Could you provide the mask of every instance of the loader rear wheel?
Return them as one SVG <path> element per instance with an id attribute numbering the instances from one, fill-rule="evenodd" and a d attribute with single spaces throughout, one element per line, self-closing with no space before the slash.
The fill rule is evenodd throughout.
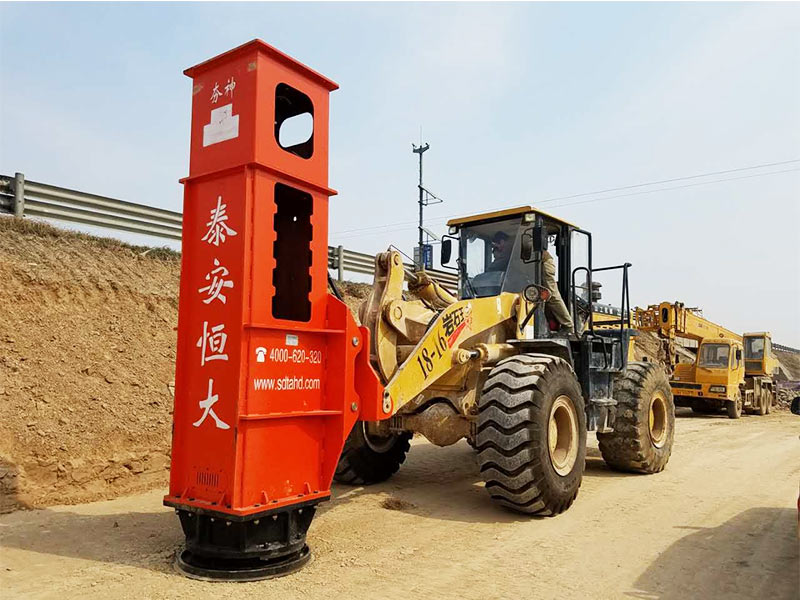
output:
<path id="1" fill-rule="evenodd" d="M 614 470 L 652 474 L 662 471 L 669 460 L 674 439 L 675 417 L 674 402 L 667 376 L 655 363 L 643 362 L 631 362 L 623 375 L 615 379 L 614 386 L 617 409 L 612 433 L 598 433 L 599 447 L 605 462 Z"/>
<path id="2" fill-rule="evenodd" d="M 576 376 L 569 364 L 562 359 L 546 355 L 522 354 L 503 360 L 492 369 L 483 387 L 479 405 L 476 442 L 478 464 L 488 492 L 495 501 L 517 512 L 544 515 L 556 515 L 567 509 L 576 498 L 584 470 L 586 449 L 586 420 L 581 389 Z"/>
<path id="3" fill-rule="evenodd" d="M 388 436 L 376 436 L 369 433 L 367 423 L 359 420 L 354 426 L 346 441 L 333 478 L 338 482 L 356 485 L 368 485 L 384 481 L 396 473 L 400 466 L 404 462 L 410 446 L 411 433 L 392 434 Z"/>

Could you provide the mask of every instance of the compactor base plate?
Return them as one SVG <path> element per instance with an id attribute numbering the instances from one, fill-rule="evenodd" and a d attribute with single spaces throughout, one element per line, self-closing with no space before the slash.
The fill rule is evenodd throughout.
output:
<path id="1" fill-rule="evenodd" d="M 293 554 L 272 560 L 265 560 L 258 558 L 234 559 L 209 558 L 194 554 L 190 550 L 183 549 L 176 554 L 174 566 L 182 574 L 190 578 L 205 581 L 237 581 L 241 582 L 265 580 L 286 575 L 298 570 L 307 564 L 312 558 L 308 545 L 304 545 L 301 550 Z"/>

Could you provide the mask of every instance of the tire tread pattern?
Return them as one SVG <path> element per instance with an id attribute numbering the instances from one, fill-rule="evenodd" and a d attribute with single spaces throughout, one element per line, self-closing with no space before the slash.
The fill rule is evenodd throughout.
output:
<path id="1" fill-rule="evenodd" d="M 615 470 L 650 474 L 662 471 L 670 458 L 674 435 L 674 403 L 668 379 L 662 369 L 654 363 L 646 362 L 630 362 L 624 374 L 614 381 L 614 398 L 618 402 L 613 433 L 598 433 L 599 447 L 605 462 Z M 667 403 L 668 438 L 662 448 L 658 448 L 652 443 L 649 430 L 650 390 L 660 389 Z"/>
<path id="2" fill-rule="evenodd" d="M 389 449 L 384 452 L 376 452 L 367 444 L 363 431 L 363 424 L 357 421 L 346 441 L 334 474 L 335 481 L 352 485 L 368 485 L 384 481 L 396 473 L 405 459 L 410 447 L 411 433 L 404 433 L 395 435 L 395 440 Z"/>
<path id="3" fill-rule="evenodd" d="M 494 501 L 517 512 L 542 515 L 556 515 L 567 509 L 576 498 L 585 461 L 585 437 L 582 437 L 584 451 L 579 453 L 580 469 L 577 486 L 566 496 L 548 488 L 543 469 L 552 467 L 542 464 L 542 444 L 547 445 L 547 424 L 549 417 L 543 391 L 556 380 L 568 380 L 579 417 L 579 436 L 585 436 L 585 419 L 580 386 L 569 364 L 561 358 L 545 355 L 523 354 L 504 359 L 495 366 L 484 384 L 479 404 L 476 444 L 478 463 L 488 492 Z"/>

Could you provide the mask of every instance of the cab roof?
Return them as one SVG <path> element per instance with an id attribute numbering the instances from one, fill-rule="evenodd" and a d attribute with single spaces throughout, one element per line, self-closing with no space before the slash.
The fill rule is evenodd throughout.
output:
<path id="1" fill-rule="evenodd" d="M 743 337 L 761 337 L 765 336 L 771 338 L 771 336 L 770 332 L 749 332 L 743 334 Z"/>
<path id="2" fill-rule="evenodd" d="M 531 206 L 521 206 L 519 207 L 507 209 L 452 219 L 447 222 L 447 226 L 458 226 L 471 223 L 480 222 L 529 213 L 535 213 L 542 216 L 551 221 L 577 228 L 577 226 L 571 223 Z"/>

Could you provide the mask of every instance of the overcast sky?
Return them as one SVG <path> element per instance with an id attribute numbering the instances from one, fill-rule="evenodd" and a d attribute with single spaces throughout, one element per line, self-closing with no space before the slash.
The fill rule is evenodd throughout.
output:
<path id="1" fill-rule="evenodd" d="M 673 299 L 704 308 L 706 316 L 736 331 L 771 330 L 777 343 L 800 346 L 800 4 L 455 4 L 1 4 L 0 18 L 0 173 L 24 172 L 28 179 L 177 210 L 181 208 L 182 189 L 176 180 L 187 174 L 191 85 L 181 70 L 256 37 L 265 40 L 341 84 L 332 97 L 330 184 L 341 193 L 331 201 L 331 244 L 373 253 L 394 243 L 410 253 L 416 238 L 416 157 L 410 149 L 422 136 L 432 147 L 425 155 L 425 184 L 447 202 L 427 209 L 429 228 L 442 234 L 446 217 L 523 204 L 538 205 L 593 232 L 596 266 L 631 261 L 631 301 L 640 305 Z M 766 164 L 770 166 L 562 200 L 554 198 Z M 616 285 L 607 284 L 603 301 L 618 304 Z"/>

